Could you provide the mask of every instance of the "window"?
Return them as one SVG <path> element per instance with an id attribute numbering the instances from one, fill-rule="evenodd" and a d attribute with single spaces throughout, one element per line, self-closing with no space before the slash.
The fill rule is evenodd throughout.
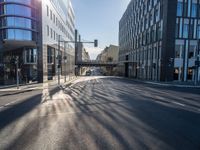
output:
<path id="1" fill-rule="evenodd" d="M 53 64 L 54 53 L 53 52 L 53 48 L 49 47 L 47 49 L 47 61 L 49 64 Z"/>
<path id="2" fill-rule="evenodd" d="M 4 9 L 5 14 L 10 15 L 17 15 L 21 16 L 32 17 L 32 16 L 34 12 L 31 8 L 24 6 L 13 4 L 9 4 L 5 5 L 5 11 Z"/>
<path id="3" fill-rule="evenodd" d="M 16 2 L 25 4 L 30 5 L 31 5 L 31 0 L 0 0 L 1 3 L 2 1 L 9 2 Z"/>
<path id="4" fill-rule="evenodd" d="M 177 16 L 182 16 L 183 8 L 183 4 L 182 0 L 179 0 L 177 4 Z"/>
<path id="5" fill-rule="evenodd" d="M 53 36 L 53 31 L 51 27 L 51 39 Z"/>
<path id="6" fill-rule="evenodd" d="M 53 14 L 53 21 L 55 24 L 55 14 Z"/>
<path id="7" fill-rule="evenodd" d="M 180 20 L 176 19 L 176 24 L 175 37 L 178 38 L 179 36 L 179 21 Z"/>
<path id="8" fill-rule="evenodd" d="M 197 28 L 197 37 L 199 40 L 200 36 L 200 25 L 198 25 Z"/>
<path id="9" fill-rule="evenodd" d="M 11 40 L 29 40 L 27 41 L 33 40 L 32 37 L 32 32 L 27 30 L 15 29 L 8 29 L 6 30 L 6 34 L 7 34 L 5 38 Z"/>
<path id="10" fill-rule="evenodd" d="M 192 16 L 191 15 L 191 0 L 188 0 L 188 17 Z"/>
<path id="11" fill-rule="evenodd" d="M 47 10 L 47 16 L 49 16 L 49 8 L 50 7 L 46 6 Z"/>
<path id="12" fill-rule="evenodd" d="M 18 27 L 31 29 L 35 29 L 35 22 L 30 20 L 30 19 L 25 18 L 13 17 L 5 17 L 3 24 L 3 26 L 12 27 Z"/>
<path id="13" fill-rule="evenodd" d="M 190 27 L 189 38 L 193 38 L 194 28 L 194 20 L 191 20 L 190 23 Z"/>
<path id="14" fill-rule="evenodd" d="M 37 49 L 29 48 L 30 49 L 26 49 L 25 52 L 25 63 L 37 63 Z"/>
<path id="15" fill-rule="evenodd" d="M 49 26 L 47 24 L 47 36 L 49 36 Z"/>
<path id="16" fill-rule="evenodd" d="M 162 39 L 162 26 L 161 22 L 160 22 L 157 28 L 157 38 L 158 40 Z"/>
<path id="17" fill-rule="evenodd" d="M 175 51 L 175 58 L 183 58 L 184 48 L 184 41 L 180 40 L 176 40 Z"/>
<path id="18" fill-rule="evenodd" d="M 155 21 L 158 22 L 159 20 L 159 11 L 157 7 L 155 10 L 155 15 L 154 13 L 155 17 Z"/>
<path id="19" fill-rule="evenodd" d="M 183 29 L 183 36 L 184 38 L 188 38 L 189 30 L 189 20 L 187 19 L 184 20 Z"/>
<path id="20" fill-rule="evenodd" d="M 192 6 L 191 17 L 197 17 L 197 0 L 193 0 Z"/>
<path id="21" fill-rule="evenodd" d="M 52 21 L 52 10 L 50 10 L 50 18 Z"/>
<path id="22" fill-rule="evenodd" d="M 179 29 L 179 37 L 182 38 L 182 32 L 183 24 L 183 20 L 184 19 L 180 18 Z"/>
<path id="23" fill-rule="evenodd" d="M 154 15 L 150 14 L 150 21 L 149 19 L 150 23 L 150 26 L 154 25 L 153 24 L 153 16 Z"/>
<path id="24" fill-rule="evenodd" d="M 195 54 L 197 50 L 197 41 L 190 41 L 190 44 L 188 52 L 188 57 L 189 59 L 195 57 Z"/>

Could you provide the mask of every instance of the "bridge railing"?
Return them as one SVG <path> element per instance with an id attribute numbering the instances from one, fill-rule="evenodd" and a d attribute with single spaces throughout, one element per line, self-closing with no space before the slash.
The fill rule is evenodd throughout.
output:
<path id="1" fill-rule="evenodd" d="M 77 63 L 82 64 L 118 64 L 118 61 L 106 62 L 107 61 L 93 60 L 83 60 L 85 61 L 80 61 Z"/>

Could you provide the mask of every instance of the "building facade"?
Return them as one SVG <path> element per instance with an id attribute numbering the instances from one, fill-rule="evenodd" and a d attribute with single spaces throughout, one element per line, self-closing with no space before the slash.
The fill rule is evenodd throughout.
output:
<path id="1" fill-rule="evenodd" d="M 123 73 L 127 76 L 146 80 L 165 81 L 200 81 L 200 70 L 198 65 L 199 53 L 199 33 L 200 2 L 196 0 L 131 0 L 119 24 L 119 46 L 120 44 L 119 59 L 120 63 L 123 68 Z"/>
<path id="2" fill-rule="evenodd" d="M 60 72 L 61 75 L 66 75 L 73 71 L 74 67 L 74 60 L 75 54 L 74 49 L 74 45 L 70 43 L 58 42 L 61 41 L 74 41 L 74 32 L 75 28 L 74 21 L 75 20 L 73 8 L 70 0 L 45 0 L 40 1 L 32 0 L 0 0 L 0 84 L 16 84 L 16 58 L 18 58 L 19 73 L 20 83 L 25 83 L 29 81 L 36 81 L 43 82 L 54 77 Z"/>
<path id="3" fill-rule="evenodd" d="M 109 45 L 111 46 L 107 47 L 98 55 L 96 60 L 102 62 L 106 62 L 104 63 L 109 62 L 109 63 L 112 62 L 116 63 L 118 62 L 119 52 L 119 47 L 114 45 Z M 107 75 L 116 75 L 117 73 L 117 69 L 115 66 L 114 68 L 109 66 L 108 67 L 102 66 L 101 69 L 103 72 L 104 73 Z"/>

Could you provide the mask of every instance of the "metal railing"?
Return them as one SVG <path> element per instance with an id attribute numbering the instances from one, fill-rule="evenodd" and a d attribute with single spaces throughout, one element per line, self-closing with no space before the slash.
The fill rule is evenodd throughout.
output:
<path id="1" fill-rule="evenodd" d="M 118 63 L 118 61 L 113 61 L 107 62 L 109 61 L 94 60 L 85 60 L 83 61 L 78 61 L 78 65 L 85 65 L 83 64 L 92 65 L 117 65 Z"/>

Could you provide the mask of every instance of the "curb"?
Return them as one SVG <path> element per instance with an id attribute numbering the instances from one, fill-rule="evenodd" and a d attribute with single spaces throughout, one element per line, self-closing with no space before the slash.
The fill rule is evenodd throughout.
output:
<path id="1" fill-rule="evenodd" d="M 187 88 L 200 88 L 200 87 L 198 84 L 197 86 L 193 85 L 186 85 L 176 84 L 162 83 L 147 81 L 143 80 L 145 81 L 139 80 L 128 78 L 123 78 L 122 76 L 123 79 L 132 80 L 132 81 L 144 83 L 149 84 L 163 86 L 168 87 L 172 87 Z"/>
<path id="2" fill-rule="evenodd" d="M 0 87 L 0 92 L 11 92 L 25 90 L 23 91 L 30 90 L 42 90 L 43 88 L 43 84 L 47 83 L 49 84 L 54 83 L 54 81 L 50 81 L 42 83 L 36 83 L 22 86 L 24 85 L 21 85 L 18 90 L 16 86 L 16 85 L 7 86 L 6 88 L 2 87 Z M 75 77 L 75 78 L 68 81 L 64 83 L 61 83 L 61 85 L 57 87 L 63 86 L 66 86 L 77 79 L 79 78 L 77 77 Z M 57 84 L 55 81 L 55 86 Z M 36 85 L 35 86 L 35 87 L 32 86 Z"/>
<path id="3" fill-rule="evenodd" d="M 160 83 L 153 82 L 143 81 L 138 81 L 140 82 L 144 82 L 144 83 L 157 85 L 170 87 L 174 87 L 187 88 L 200 88 L 200 86 L 190 85 L 186 85 L 174 84 Z"/>

